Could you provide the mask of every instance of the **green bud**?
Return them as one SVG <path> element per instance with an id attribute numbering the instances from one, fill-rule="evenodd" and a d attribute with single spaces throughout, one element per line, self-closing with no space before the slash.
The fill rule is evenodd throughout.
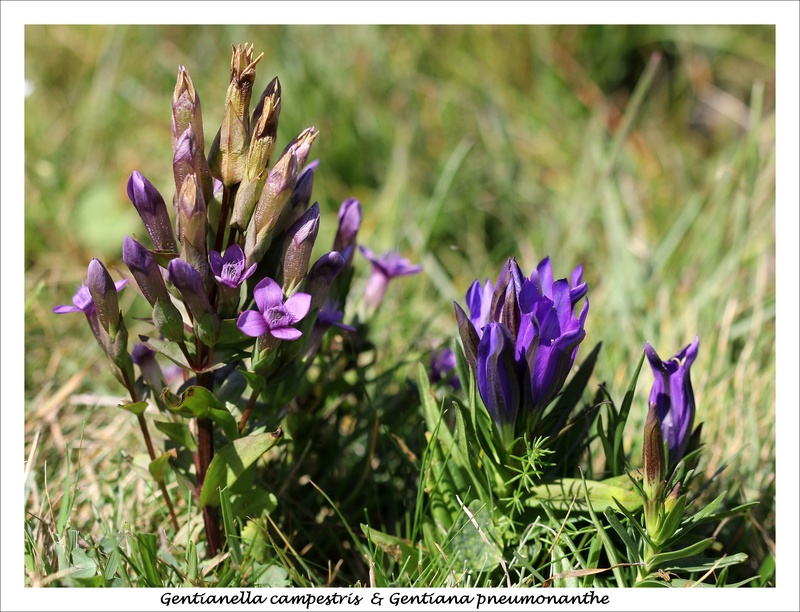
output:
<path id="1" fill-rule="evenodd" d="M 252 180 L 246 177 L 239 186 L 236 192 L 230 225 L 242 230 L 246 229 L 261 195 L 265 182 L 268 171 L 264 170 Z"/>
<path id="2" fill-rule="evenodd" d="M 281 93 L 280 84 L 276 76 L 263 92 L 260 100 L 253 113 L 252 126 L 252 131 L 246 165 L 246 177 L 252 180 L 261 174 L 263 170 L 267 168 L 276 145 L 278 122 L 281 106 Z"/>
<path id="3" fill-rule="evenodd" d="M 210 284 L 210 269 L 208 263 L 208 259 L 206 238 L 208 229 L 206 205 L 195 175 L 190 173 L 185 179 L 177 197 L 177 224 L 178 236 L 181 246 L 181 258 L 198 271 L 207 290 Z"/>
<path id="4" fill-rule="evenodd" d="M 209 160 L 212 172 L 225 186 L 229 188 L 241 182 L 245 175 L 247 155 L 250 141 L 249 108 L 256 71 L 256 65 L 265 54 L 261 53 L 254 61 L 252 45 L 232 47 L 230 83 L 226 97 L 222 124 L 209 153 Z"/>
<path id="5" fill-rule="evenodd" d="M 269 173 L 254 212 L 249 222 L 245 235 L 245 252 L 248 266 L 259 262 L 270 245 L 272 240 L 271 232 L 276 226 L 297 180 L 298 172 L 297 157 L 292 149 L 287 149 Z"/>

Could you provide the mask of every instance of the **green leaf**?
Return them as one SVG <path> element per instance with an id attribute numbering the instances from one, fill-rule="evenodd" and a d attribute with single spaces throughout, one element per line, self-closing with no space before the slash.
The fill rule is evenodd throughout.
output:
<path id="1" fill-rule="evenodd" d="M 677 570 L 692 572 L 706 572 L 711 569 L 721 569 L 726 567 L 743 563 L 748 559 L 748 555 L 744 553 L 737 553 L 732 555 L 723 557 L 719 559 L 710 559 L 703 557 L 694 557 L 678 559 L 671 563 L 667 563 L 661 568 L 668 571 Z"/>
<path id="2" fill-rule="evenodd" d="M 266 385 L 266 379 L 261 375 L 255 372 L 251 372 L 241 369 L 239 370 L 246 380 L 249 387 L 255 391 L 261 391 Z"/>
<path id="3" fill-rule="evenodd" d="M 236 565 L 241 567 L 243 559 L 242 555 L 240 538 L 236 526 L 236 522 L 232 510 L 229 488 L 225 487 L 220 490 L 220 503 L 222 514 L 223 526 L 226 538 L 226 542 L 231 555 L 232 560 Z"/>
<path id="4" fill-rule="evenodd" d="M 695 556 L 710 546 L 714 542 L 714 538 L 707 538 L 682 549 L 660 553 L 653 556 L 650 561 L 650 567 L 655 567 L 667 562 L 690 557 Z"/>
<path id="5" fill-rule="evenodd" d="M 163 584 L 157 570 L 158 561 L 157 556 L 157 538 L 155 534 L 146 534 L 142 533 L 135 536 L 138 546 L 138 551 L 141 562 L 141 569 L 145 579 L 150 587 L 162 587 Z"/>
<path id="6" fill-rule="evenodd" d="M 258 577 L 255 584 L 260 587 L 277 588 L 286 588 L 291 586 L 288 571 L 283 567 L 273 564 L 266 567 L 266 568 Z"/>
<path id="7" fill-rule="evenodd" d="M 119 408 L 124 409 L 138 416 L 144 413 L 148 406 L 148 401 L 130 402 L 126 402 L 124 401 L 117 405 Z"/>
<path id="8" fill-rule="evenodd" d="M 362 523 L 360 528 L 369 541 L 377 546 L 396 561 L 402 566 L 410 559 L 419 554 L 417 550 L 410 541 L 394 536 L 387 534 Z"/>
<path id="9" fill-rule="evenodd" d="M 627 549 L 629 562 L 640 562 L 641 560 L 637 544 L 635 543 L 627 529 L 622 525 L 621 521 L 617 518 L 615 510 L 610 507 L 605 509 L 604 514 L 608 522 L 621 538 Z"/>
<path id="10" fill-rule="evenodd" d="M 159 483 L 163 482 L 167 470 L 169 465 L 169 460 L 172 455 L 169 453 L 165 453 L 149 463 L 149 470 L 155 481 Z"/>
<path id="11" fill-rule="evenodd" d="M 694 523 L 698 522 L 712 515 L 715 509 L 719 506 L 727 492 L 728 491 L 723 491 L 720 495 L 695 514 L 688 519 L 689 522 Z"/>
<path id="12" fill-rule="evenodd" d="M 194 370 L 188 362 L 179 345 L 175 342 L 153 338 L 149 338 L 145 344 L 153 350 L 164 355 L 178 365 L 187 370 Z M 189 343 L 186 348 L 191 352 L 191 343 Z"/>
<path id="13" fill-rule="evenodd" d="M 239 436 L 238 425 L 224 403 L 217 399 L 211 391 L 201 386 L 190 386 L 179 397 L 166 388 L 162 391 L 161 397 L 168 409 L 188 417 L 209 418 L 219 425 L 229 440 L 236 440 Z"/>
<path id="14" fill-rule="evenodd" d="M 262 433 L 238 439 L 223 447 L 216 455 L 209 466 L 200 496 L 200 507 L 220 505 L 219 489 L 232 486 L 236 482 L 240 475 L 262 455 L 282 440 L 282 433 Z"/>
<path id="15" fill-rule="evenodd" d="M 493 522 L 489 507 L 479 500 L 474 500 L 468 506 L 470 517 L 463 508 L 456 523 L 453 536 L 447 546 L 460 556 L 459 561 L 466 570 L 476 572 L 489 572 L 500 565 L 501 553 L 497 531 Z M 479 531 L 475 523 L 480 527 Z"/>
<path id="16" fill-rule="evenodd" d="M 567 511 L 574 502 L 574 507 L 578 509 L 587 507 L 583 492 L 583 485 L 580 479 L 565 478 L 534 487 L 530 492 L 534 495 L 526 500 L 526 505 L 533 507 L 545 502 L 558 510 Z M 632 488 L 632 484 L 625 486 L 598 481 L 587 480 L 588 497 L 594 510 L 602 512 L 609 506 L 614 506 L 615 499 L 632 513 L 642 507 L 642 499 Z"/>
<path id="17" fill-rule="evenodd" d="M 184 423 L 178 423 L 154 420 L 154 424 L 156 428 L 182 447 L 192 452 L 197 451 L 197 445 L 194 437 L 188 425 Z"/>
<path id="18" fill-rule="evenodd" d="M 573 575 L 573 568 L 568 557 L 564 552 L 561 546 L 557 544 L 553 548 L 551 555 L 551 562 L 550 562 L 552 582 L 552 586 L 558 588 L 577 588 L 580 586 L 577 576 Z"/>
<path id="19" fill-rule="evenodd" d="M 624 442 L 624 430 L 633 400 L 638 379 L 644 359 L 645 355 L 643 350 L 638 365 L 630 382 L 619 411 L 619 415 L 614 424 L 613 447 L 613 453 L 612 458 L 614 475 L 620 474 L 622 470 L 622 463 L 624 463 L 623 440 Z"/>
<path id="20" fill-rule="evenodd" d="M 95 560 L 87 556 L 85 551 L 79 548 L 72 551 L 71 556 L 71 567 L 72 571 L 70 576 L 74 578 L 91 578 L 97 576 L 98 567 Z"/>

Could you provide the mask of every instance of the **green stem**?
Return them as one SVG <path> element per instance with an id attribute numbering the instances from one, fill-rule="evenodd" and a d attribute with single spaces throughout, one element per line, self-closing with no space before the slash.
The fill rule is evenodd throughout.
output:
<path id="1" fill-rule="evenodd" d="M 198 448 L 195 454 L 195 464 L 197 471 L 197 486 L 198 494 L 202 493 L 202 489 L 208 469 L 214 457 L 214 425 L 212 420 L 207 418 L 197 418 L 197 440 Z M 204 523 L 206 535 L 209 557 L 215 557 L 220 551 L 224 543 L 219 513 L 216 507 L 206 506 L 203 510 Z M 213 373 L 197 373 L 197 384 L 213 391 Z"/>
<path id="2" fill-rule="evenodd" d="M 141 413 L 137 417 L 140 427 L 151 461 L 156 459 L 155 451 L 149 431 L 145 419 Z M 163 482 L 158 482 L 163 497 L 167 505 L 173 526 L 176 532 L 179 530 L 179 526 L 176 514 L 172 502 L 165 485 Z M 138 395 L 135 390 L 135 388 L 125 372 L 123 372 L 124 381 L 133 402 L 135 403 L 139 401 Z"/>

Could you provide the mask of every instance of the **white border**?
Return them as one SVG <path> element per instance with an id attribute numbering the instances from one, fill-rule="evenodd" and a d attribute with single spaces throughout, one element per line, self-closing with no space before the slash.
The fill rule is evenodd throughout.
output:
<path id="1" fill-rule="evenodd" d="M 2 294 L 0 348 L 2 443 L 2 504 L 0 508 L 2 609 L 117 610 L 163 609 L 158 599 L 163 590 L 24 589 L 21 563 L 23 538 L 19 523 L 22 491 L 24 412 L 20 350 L 24 345 L 24 272 L 20 253 L 24 222 L 23 94 L 24 24 L 53 23 L 237 23 L 338 24 L 380 23 L 391 24 L 451 23 L 468 24 L 545 23 L 574 23 L 777 24 L 777 301 L 777 404 L 779 411 L 778 442 L 777 589 L 742 589 L 734 591 L 695 589 L 691 593 L 644 590 L 609 591 L 611 604 L 603 609 L 640 610 L 645 595 L 647 610 L 694 609 L 717 610 L 798 609 L 797 577 L 800 573 L 798 565 L 798 433 L 800 426 L 797 393 L 800 285 L 798 238 L 800 199 L 798 188 L 798 76 L 800 72 L 798 42 L 799 4 L 790 2 L 418 2 L 2 2 L 1 10 L 2 78 L 2 151 L 0 230 Z M 391 606 L 398 610 L 420 608 Z M 367 604 L 357 609 L 373 609 Z"/>

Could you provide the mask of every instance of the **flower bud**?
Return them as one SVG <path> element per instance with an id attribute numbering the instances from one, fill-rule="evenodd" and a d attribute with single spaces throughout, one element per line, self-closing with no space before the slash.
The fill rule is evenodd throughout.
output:
<path id="1" fill-rule="evenodd" d="M 268 165 L 276 145 L 278 123 L 281 107 L 281 89 L 279 80 L 276 76 L 265 89 L 253 113 L 251 126 L 252 130 L 246 165 L 246 177 L 251 180 L 262 173 Z"/>
<path id="2" fill-rule="evenodd" d="M 477 332 L 475 327 L 460 305 L 454 301 L 453 303 L 459 331 L 467 361 L 475 372 L 477 365 L 478 346 L 480 341 L 480 337 Z"/>
<path id="3" fill-rule="evenodd" d="M 311 146 L 319 134 L 313 126 L 305 129 L 288 144 L 284 151 L 293 150 L 297 158 L 298 168 L 302 169 L 305 165 L 310 152 Z"/>
<path id="4" fill-rule="evenodd" d="M 189 174 L 185 178 L 178 195 L 176 203 L 177 213 L 178 236 L 181 246 L 181 258 L 197 270 L 206 287 L 210 287 L 210 277 L 207 256 L 207 247 L 206 238 L 208 226 L 207 219 L 206 205 L 194 174 Z"/>
<path id="5" fill-rule="evenodd" d="M 293 150 L 289 150 L 281 156 L 269 173 L 254 212 L 248 223 L 245 238 L 245 251 L 248 265 L 259 262 L 270 245 L 272 240 L 272 231 L 276 226 L 280 218 L 281 214 L 296 183 L 298 172 L 297 158 Z"/>
<path id="6" fill-rule="evenodd" d="M 155 187 L 142 175 L 135 170 L 129 179 L 127 186 L 127 194 L 140 216 L 154 244 L 157 251 L 168 253 L 177 253 L 177 248 L 171 222 L 164 199 Z"/>
<path id="7" fill-rule="evenodd" d="M 291 296 L 296 292 L 306 275 L 312 251 L 318 232 L 320 211 L 319 204 L 315 203 L 308 211 L 289 228 L 284 244 L 284 249 L 282 261 L 282 286 L 286 295 Z"/>
<path id="8" fill-rule="evenodd" d="M 230 82 L 226 97 L 222 124 L 209 153 L 209 159 L 212 172 L 228 188 L 241 182 L 245 174 L 250 138 L 249 115 L 249 107 L 256 70 L 256 65 L 265 54 L 261 53 L 254 61 L 252 45 L 233 47 Z"/>
<path id="9" fill-rule="evenodd" d="M 334 251 L 332 251 L 320 257 L 311 268 L 306 277 L 304 291 L 312 296 L 311 307 L 311 313 L 315 312 L 321 308 L 327 297 L 334 280 L 344 268 L 346 259 L 344 254 Z"/>
<path id="10" fill-rule="evenodd" d="M 477 366 L 477 380 L 478 388 L 488 411 L 496 424 L 506 448 L 510 447 L 515 438 L 515 425 L 521 398 L 520 387 L 515 356 L 514 340 L 507 328 L 501 324 L 492 322 L 487 325 L 478 345 Z"/>
<path id="11" fill-rule="evenodd" d="M 204 133 L 200 100 L 187 70 L 183 66 L 179 66 L 178 75 L 172 101 L 172 116 L 171 123 L 173 155 L 178 148 L 178 140 L 191 126 L 194 137 L 191 153 L 193 171 L 197 176 L 202 189 L 205 201 L 209 201 L 213 196 L 213 179 L 205 155 Z M 176 189 L 180 189 L 184 176 L 175 175 Z"/>
<path id="12" fill-rule="evenodd" d="M 360 202 L 356 199 L 346 199 L 340 207 L 338 215 L 338 228 L 333 245 L 333 249 L 341 252 L 348 247 L 355 247 L 356 237 L 361 224 L 362 214 Z"/>
<path id="13" fill-rule="evenodd" d="M 212 307 L 202 281 L 200 273 L 188 263 L 181 259 L 173 259 L 168 266 L 169 280 L 180 291 L 189 312 L 193 318 L 195 335 L 207 346 L 213 346 L 219 337 L 220 325 L 219 317 Z"/>
<path id="14" fill-rule="evenodd" d="M 656 404 L 651 402 L 644 427 L 643 444 L 643 489 L 649 501 L 656 498 L 665 476 L 664 441 L 662 435 L 661 425 L 658 418 Z"/>
<path id="15" fill-rule="evenodd" d="M 163 277 L 161 269 L 153 256 L 145 247 L 135 240 L 127 236 L 123 240 L 123 260 L 131 272 L 138 285 L 141 292 L 153 308 L 153 321 L 160 334 L 167 339 L 174 341 L 183 341 L 183 323 L 181 314 L 173 303 Z"/>
<path id="16" fill-rule="evenodd" d="M 103 329 L 114 339 L 121 317 L 115 283 L 106 269 L 98 259 L 94 258 L 90 263 L 88 268 L 87 285 L 97 312 L 98 320 Z"/>
<path id="17" fill-rule="evenodd" d="M 305 213 L 309 206 L 313 189 L 314 171 L 319 166 L 319 161 L 314 161 L 309 164 L 299 173 L 294 187 L 290 194 L 288 201 L 283 210 L 275 230 L 278 233 L 291 226 Z"/>

